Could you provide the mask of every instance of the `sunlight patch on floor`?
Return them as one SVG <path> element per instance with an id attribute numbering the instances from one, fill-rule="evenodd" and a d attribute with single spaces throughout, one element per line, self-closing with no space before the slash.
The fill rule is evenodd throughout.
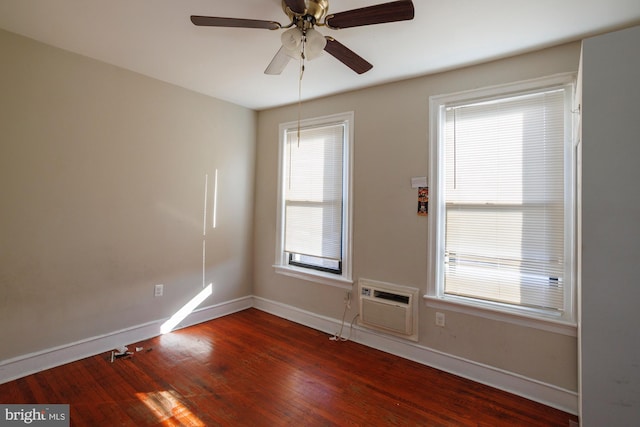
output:
<path id="1" fill-rule="evenodd" d="M 140 393 L 136 393 L 136 397 L 147 406 L 162 425 L 171 426 L 184 426 L 203 427 L 206 425 L 186 407 L 179 400 L 172 391 L 157 391 L 159 392 Z"/>

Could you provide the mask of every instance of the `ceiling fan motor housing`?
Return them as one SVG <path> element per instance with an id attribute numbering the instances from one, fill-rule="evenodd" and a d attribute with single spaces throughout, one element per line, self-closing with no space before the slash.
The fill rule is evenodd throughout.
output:
<path id="1" fill-rule="evenodd" d="M 283 9 L 293 22 L 298 23 L 302 17 L 302 21 L 305 21 L 311 16 L 313 20 L 313 24 L 320 22 L 326 14 L 328 10 L 328 0 L 304 0 L 305 8 L 303 13 L 296 13 L 289 8 L 284 0 L 283 0 L 282 5 Z"/>

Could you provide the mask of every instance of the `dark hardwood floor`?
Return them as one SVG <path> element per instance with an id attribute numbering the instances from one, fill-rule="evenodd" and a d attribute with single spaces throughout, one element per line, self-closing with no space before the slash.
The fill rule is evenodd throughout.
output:
<path id="1" fill-rule="evenodd" d="M 140 346 L 145 349 L 128 358 L 110 362 L 110 354 L 102 354 L 32 375 L 0 386 L 0 403 L 64 403 L 70 405 L 72 426 L 344 426 L 569 426 L 576 416 L 352 342 L 331 342 L 326 334 L 254 309 L 244 311 L 129 346 L 130 351 Z"/>

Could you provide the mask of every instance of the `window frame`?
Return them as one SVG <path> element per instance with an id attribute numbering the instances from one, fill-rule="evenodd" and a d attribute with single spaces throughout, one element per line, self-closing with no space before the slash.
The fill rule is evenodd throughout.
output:
<path id="1" fill-rule="evenodd" d="M 429 138 L 430 190 L 428 278 L 427 292 L 424 297 L 428 306 L 455 311 L 546 330 L 572 336 L 576 336 L 576 247 L 577 177 L 578 169 L 576 151 L 577 142 L 573 124 L 573 105 L 575 94 L 575 73 L 564 73 L 548 77 L 503 85 L 430 97 L 430 133 Z M 563 88 L 568 91 L 565 97 L 565 129 L 564 162 L 565 174 L 564 178 L 565 204 L 564 236 L 565 248 L 565 271 L 568 275 L 565 288 L 563 313 L 559 315 L 544 310 L 445 294 L 444 289 L 444 241 L 445 227 L 443 189 L 445 183 L 444 168 L 439 166 L 445 162 L 444 151 L 440 146 L 444 144 L 442 127 L 446 107 L 463 105 L 492 99 L 496 100 L 508 97 L 545 91 L 553 88 Z"/>
<path id="2" fill-rule="evenodd" d="M 352 187 L 354 119 L 354 112 L 346 112 L 279 124 L 277 215 L 275 261 L 273 267 L 277 273 L 296 278 L 346 289 L 351 289 L 353 283 L 352 276 L 352 216 L 353 208 Z M 342 231 L 341 240 L 342 249 L 341 272 L 328 272 L 318 268 L 289 264 L 289 253 L 284 250 L 285 220 L 284 198 L 285 194 L 285 172 L 286 138 L 287 132 L 293 129 L 313 127 L 331 126 L 331 125 L 341 124 L 345 126 L 343 152 L 343 175 L 342 190 L 343 194 L 342 215 Z"/>

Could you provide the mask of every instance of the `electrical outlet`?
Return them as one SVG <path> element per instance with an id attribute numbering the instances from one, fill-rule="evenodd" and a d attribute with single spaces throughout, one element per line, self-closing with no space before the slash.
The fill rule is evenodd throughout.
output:
<path id="1" fill-rule="evenodd" d="M 445 327 L 445 314 L 440 312 L 436 312 L 436 317 L 435 324 L 440 327 Z"/>
<path id="2" fill-rule="evenodd" d="M 351 291 L 347 291 L 345 297 L 345 303 L 348 309 L 352 308 L 351 307 L 351 298 L 352 294 Z"/>
<path id="3" fill-rule="evenodd" d="M 154 296 L 157 297 L 163 296 L 163 284 L 156 284 L 154 287 Z"/>

